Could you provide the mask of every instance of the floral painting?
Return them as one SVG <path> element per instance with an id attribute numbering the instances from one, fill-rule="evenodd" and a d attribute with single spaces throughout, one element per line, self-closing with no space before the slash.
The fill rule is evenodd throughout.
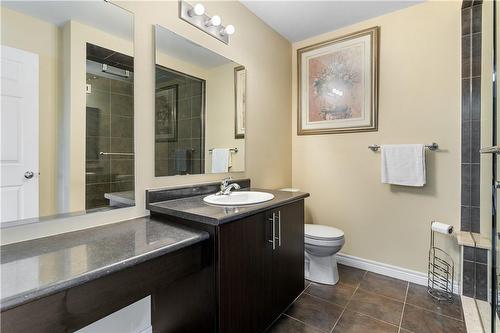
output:
<path id="1" fill-rule="evenodd" d="M 378 28 L 373 28 L 360 32 L 298 50 L 299 74 L 299 96 L 298 135 L 368 131 L 377 129 L 377 101 L 377 53 Z"/>

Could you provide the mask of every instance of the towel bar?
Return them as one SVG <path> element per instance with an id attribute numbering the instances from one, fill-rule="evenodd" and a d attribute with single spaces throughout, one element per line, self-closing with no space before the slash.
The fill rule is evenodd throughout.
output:
<path id="1" fill-rule="evenodd" d="M 432 151 L 438 150 L 439 146 L 437 143 L 434 142 L 431 144 L 425 145 L 425 147 Z M 379 145 L 374 144 L 367 147 L 374 152 L 378 151 L 379 150 L 381 146 Z"/>
<path id="2" fill-rule="evenodd" d="M 238 152 L 238 148 L 229 148 L 230 151 L 236 153 Z M 209 149 L 209 153 L 212 153 L 213 149 Z"/>
<path id="3" fill-rule="evenodd" d="M 118 155 L 129 156 L 133 156 L 136 154 L 132 153 L 123 153 L 107 152 L 100 152 L 99 155 Z"/>

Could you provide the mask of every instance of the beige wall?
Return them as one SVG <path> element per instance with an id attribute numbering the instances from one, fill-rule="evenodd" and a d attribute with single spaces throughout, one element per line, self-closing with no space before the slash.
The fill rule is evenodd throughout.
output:
<path id="1" fill-rule="evenodd" d="M 231 153 L 231 157 L 232 165 L 230 170 L 234 172 L 245 170 L 245 139 L 235 139 L 235 116 L 234 69 L 240 64 L 230 63 L 213 69 L 208 72 L 208 78 L 206 87 L 207 99 L 207 108 L 205 130 L 206 128 L 205 145 L 205 172 L 211 173 L 212 167 L 212 154 L 208 151 L 213 148 L 238 148 L 238 153 Z"/>
<path id="2" fill-rule="evenodd" d="M 343 229 L 347 238 L 342 253 L 422 272 L 426 271 L 430 221 L 435 219 L 455 226 L 458 231 L 460 227 L 460 1 L 430 2 L 420 4 L 329 33 L 293 44 L 292 83 L 292 111 L 293 185 L 311 194 L 306 207 L 307 222 L 334 226 Z M 296 136 L 296 50 L 302 47 L 372 26 L 380 26 L 379 128 L 378 132 L 329 135 Z M 440 151 L 427 153 L 427 185 L 423 188 L 392 186 L 380 183 L 380 153 L 373 153 L 366 147 L 371 144 L 430 143 L 434 141 L 440 144 Z M 458 264 L 458 249 L 451 240 L 446 245 Z"/>
<path id="3" fill-rule="evenodd" d="M 219 180 L 222 175 L 199 175 L 154 178 L 154 47 L 153 24 L 159 24 L 224 56 L 246 66 L 247 70 L 247 89 L 248 93 L 246 147 L 246 172 L 233 175 L 239 177 L 246 176 L 251 178 L 255 186 L 267 188 L 278 188 L 291 185 L 291 106 L 290 43 L 267 26 L 238 2 L 209 2 L 205 4 L 208 12 L 221 15 L 225 23 L 233 23 L 237 30 L 228 46 L 177 18 L 178 6 L 177 1 L 165 2 L 120 2 L 122 6 L 135 14 L 135 88 L 134 106 L 135 110 L 135 133 L 136 207 L 127 208 L 46 222 L 2 230 L 2 244 L 110 223 L 147 214 L 144 203 L 145 189 L 173 185 Z"/>
<path id="4" fill-rule="evenodd" d="M 39 167 L 40 174 L 39 185 L 39 214 L 43 216 L 56 213 L 57 188 L 56 184 L 57 174 L 56 170 L 57 152 L 58 118 L 61 107 L 60 90 L 60 77 L 61 73 L 59 69 L 62 64 L 60 57 L 61 33 L 57 26 L 6 8 L 1 7 L 1 44 L 37 54 L 39 58 Z M 35 30 L 37 34 L 33 34 Z"/>

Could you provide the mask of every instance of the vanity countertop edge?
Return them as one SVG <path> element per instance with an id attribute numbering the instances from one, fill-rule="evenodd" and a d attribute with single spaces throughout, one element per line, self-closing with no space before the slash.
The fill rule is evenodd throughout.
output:
<path id="1" fill-rule="evenodd" d="M 270 193 L 274 195 L 273 199 L 259 204 L 238 206 L 218 206 L 205 203 L 202 199 L 208 194 L 187 197 L 151 203 L 147 202 L 147 207 L 151 212 L 183 219 L 213 225 L 218 225 L 238 220 L 248 216 L 252 215 L 307 198 L 311 194 L 304 192 L 291 192 L 285 191 L 254 188 L 250 190 Z"/>
<path id="2" fill-rule="evenodd" d="M 22 305 L 80 285 L 175 251 L 203 241 L 209 238 L 209 233 L 158 220 L 153 217 L 146 216 L 102 226 L 1 246 L 2 256 L 2 274 L 8 269 L 6 265 L 28 259 L 35 258 L 39 260 L 44 256 L 53 256 L 57 266 L 57 256 L 61 256 L 64 251 L 70 251 L 78 247 L 91 245 L 97 248 L 101 247 L 108 254 L 108 258 L 101 257 L 92 259 L 88 253 L 93 252 L 95 256 L 99 256 L 99 251 L 85 251 L 86 264 L 95 266 L 88 270 L 79 272 L 73 275 L 59 272 L 54 274 L 61 274 L 60 278 L 34 288 L 14 292 L 4 279 L 2 279 L 2 295 L 9 295 L 1 299 L 0 306 L 0 311 L 3 312 Z M 59 263 L 66 271 L 72 263 Z M 133 252 L 125 253 L 127 241 Z M 20 248 L 24 248 L 16 259 Z M 133 239 L 134 244 L 130 244 Z"/>

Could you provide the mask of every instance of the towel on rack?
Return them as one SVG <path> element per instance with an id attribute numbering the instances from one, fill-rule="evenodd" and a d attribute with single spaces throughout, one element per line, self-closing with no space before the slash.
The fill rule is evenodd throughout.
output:
<path id="1" fill-rule="evenodd" d="M 230 167 L 231 167 L 231 153 L 229 148 L 214 148 L 212 151 L 212 173 L 219 173 L 228 172 Z"/>
<path id="2" fill-rule="evenodd" d="M 191 156 L 191 149 L 177 149 L 175 153 L 175 160 L 176 172 L 179 174 L 185 174 L 190 172 Z"/>
<path id="3" fill-rule="evenodd" d="M 426 181 L 425 152 L 425 146 L 422 144 L 409 144 L 405 145 L 381 145 L 381 179 L 382 183 L 407 186 L 421 187 L 425 185 Z"/>

